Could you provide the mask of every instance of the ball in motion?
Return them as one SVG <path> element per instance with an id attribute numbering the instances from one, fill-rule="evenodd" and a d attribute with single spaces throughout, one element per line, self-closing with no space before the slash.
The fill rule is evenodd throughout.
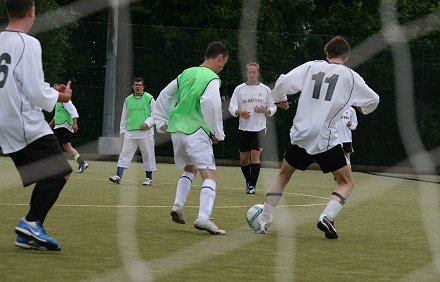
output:
<path id="1" fill-rule="evenodd" d="M 249 226 L 252 230 L 255 230 L 256 227 L 259 226 L 259 222 L 261 217 L 262 211 L 263 213 L 264 205 L 262 204 L 256 204 L 249 208 L 248 212 L 247 210 L 246 220 Z M 273 219 L 272 215 L 268 223 L 267 222 L 268 226 L 272 223 Z"/>

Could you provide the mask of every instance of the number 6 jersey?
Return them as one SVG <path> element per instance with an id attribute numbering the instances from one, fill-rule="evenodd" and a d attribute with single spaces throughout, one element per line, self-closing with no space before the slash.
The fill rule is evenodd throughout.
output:
<path id="1" fill-rule="evenodd" d="M 41 54 L 42 53 L 40 44 L 37 39 L 22 32 L 10 31 L 7 30 L 0 33 L 0 128 L 0 145 L 4 154 L 18 151 L 22 149 L 30 143 L 43 136 L 53 133 L 45 119 L 42 110 L 52 111 L 58 99 L 58 91 L 50 87 L 49 83 L 44 82 L 44 75 L 42 67 Z"/>
<path id="2" fill-rule="evenodd" d="M 368 114 L 375 110 L 379 102 L 379 97 L 365 82 L 361 76 L 351 69 L 343 65 L 332 63 L 322 60 L 318 60 L 305 63 L 292 70 L 288 73 L 279 77 L 272 91 L 272 95 L 275 102 L 287 101 L 286 95 L 293 94 L 301 92 L 298 103 L 297 111 L 290 131 L 291 143 L 295 144 L 304 149 L 311 155 L 317 154 L 328 150 L 340 143 L 336 123 L 341 117 L 346 109 L 353 105 L 359 107 L 363 114 Z"/>

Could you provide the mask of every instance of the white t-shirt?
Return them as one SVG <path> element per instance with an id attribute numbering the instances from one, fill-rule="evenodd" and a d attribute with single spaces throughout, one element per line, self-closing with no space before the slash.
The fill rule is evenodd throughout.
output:
<path id="1" fill-rule="evenodd" d="M 338 130 L 339 136 L 341 142 L 344 143 L 352 142 L 352 133 L 351 131 L 356 129 L 358 122 L 356 112 L 354 108 L 350 107 L 344 112 L 344 113 L 341 118 L 337 123 Z M 351 126 L 347 126 L 348 122 L 351 122 Z"/>
<path id="2" fill-rule="evenodd" d="M 42 53 L 39 41 L 35 38 L 24 33 L 11 31 L 2 31 L 0 36 L 0 145 L 4 154 L 15 152 L 21 150 L 30 143 L 43 136 L 53 133 L 45 119 L 42 110 L 43 109 L 49 112 L 53 110 L 59 96 L 58 91 L 50 87 L 49 83 L 44 82 L 44 75 L 42 65 Z"/>
<path id="3" fill-rule="evenodd" d="M 63 103 L 63 106 L 73 119 L 74 118 L 78 118 L 79 116 L 76 108 L 70 99 L 67 103 Z M 70 125 L 67 121 L 62 124 L 56 125 L 55 124 L 54 129 L 61 128 L 65 128 L 74 133 L 73 127 L 74 126 Z"/>
<path id="4" fill-rule="evenodd" d="M 341 117 L 347 108 L 353 105 L 360 107 L 363 114 L 368 114 L 375 110 L 379 102 L 379 97 L 365 82 L 359 74 L 347 67 L 339 64 L 331 63 L 322 60 L 312 61 L 302 64 L 285 75 L 281 75 L 278 79 L 272 93 L 275 102 L 287 101 L 286 95 L 290 94 L 294 94 L 301 91 L 296 114 L 290 131 L 291 143 L 295 144 L 304 149 L 310 154 L 314 155 L 328 150 L 340 143 L 337 130 L 336 123 Z"/>
<path id="5" fill-rule="evenodd" d="M 269 117 L 274 115 L 277 109 L 272 98 L 270 88 L 261 83 L 254 85 L 250 85 L 246 83 L 242 83 L 236 87 L 230 100 L 229 111 L 233 117 L 237 117 L 236 110 L 239 109 L 244 110 L 250 113 L 250 119 L 245 119 L 240 116 L 239 119 L 239 129 L 245 131 L 257 132 L 266 129 L 266 113 L 258 113 L 253 110 L 257 106 L 263 106 L 269 109 L 270 111 Z"/>

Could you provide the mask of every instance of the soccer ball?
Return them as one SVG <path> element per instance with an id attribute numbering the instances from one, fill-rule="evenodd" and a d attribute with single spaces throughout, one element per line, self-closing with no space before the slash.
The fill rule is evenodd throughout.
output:
<path id="1" fill-rule="evenodd" d="M 248 212 L 247 210 L 246 220 L 249 226 L 252 230 L 256 230 L 255 229 L 259 223 L 264 206 L 263 204 L 257 204 L 249 208 Z M 267 222 L 268 226 L 272 223 L 273 218 L 272 215 L 268 223 Z"/>

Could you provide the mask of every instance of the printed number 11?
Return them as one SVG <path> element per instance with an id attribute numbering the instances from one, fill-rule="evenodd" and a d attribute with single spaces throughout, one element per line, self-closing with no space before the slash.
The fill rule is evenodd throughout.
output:
<path id="1" fill-rule="evenodd" d="M 312 98 L 319 99 L 321 89 L 323 80 L 325 75 L 325 73 L 321 72 L 318 73 L 313 75 L 312 78 L 315 82 Z M 330 101 L 333 95 L 333 94 L 339 75 L 333 74 L 332 76 L 325 79 L 325 83 L 328 83 L 329 85 L 327 89 L 326 95 L 325 98 L 326 101 Z"/>

